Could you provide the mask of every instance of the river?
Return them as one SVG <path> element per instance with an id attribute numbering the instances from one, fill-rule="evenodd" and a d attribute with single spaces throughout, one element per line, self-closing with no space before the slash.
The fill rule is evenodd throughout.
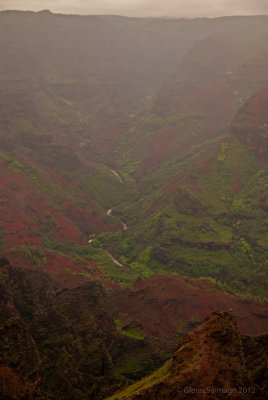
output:
<path id="1" fill-rule="evenodd" d="M 127 230 L 128 228 L 128 227 L 124 222 L 120 221 L 123 228 L 123 230 Z M 111 216 L 112 212 L 112 209 L 108 209 L 106 213 L 107 215 Z"/>
<path id="2" fill-rule="evenodd" d="M 110 254 L 107 250 L 106 252 L 115 264 L 120 265 L 118 266 L 123 267 L 123 264 L 122 264 L 116 259 L 111 255 L 113 254 Z"/>
<path id="3" fill-rule="evenodd" d="M 124 182 L 120 175 L 119 176 L 118 172 L 114 171 L 116 170 L 111 169 L 110 170 L 119 180 L 123 185 L 124 183 Z"/>

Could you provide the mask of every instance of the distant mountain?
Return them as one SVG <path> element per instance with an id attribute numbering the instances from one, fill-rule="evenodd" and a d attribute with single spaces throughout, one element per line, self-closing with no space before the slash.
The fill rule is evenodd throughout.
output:
<path id="1" fill-rule="evenodd" d="M 253 38 L 251 37 L 249 42 L 241 42 L 241 38 L 236 36 L 232 37 L 227 33 L 223 35 L 212 35 L 198 42 L 182 58 L 178 70 L 169 77 L 153 97 L 148 100 L 143 112 L 136 119 L 132 118 L 131 125 L 122 142 L 118 156 L 118 163 L 121 168 L 127 170 L 129 162 L 138 180 L 166 161 L 180 156 L 181 152 L 194 145 L 198 145 L 209 139 L 225 134 L 228 130 L 233 117 L 243 104 L 255 93 L 260 89 L 268 87 L 268 76 L 267 49 L 256 39 L 254 51 L 251 47 Z"/>
<path id="2" fill-rule="evenodd" d="M 234 135 L 238 136 L 241 141 L 252 151 L 257 159 L 264 167 L 267 163 L 268 151 L 268 88 L 261 90 L 247 101 L 235 118 L 232 125 L 232 131 Z"/>
<path id="3" fill-rule="evenodd" d="M 268 24 L 268 16 L 185 19 L 129 18 L 110 16 L 71 16 L 40 12 L 5 11 L 0 14 L 0 248 L 3 258 L 0 264 L 1 303 L 0 340 L 0 392 L 3 398 L 100 399 L 141 378 L 160 366 L 174 351 L 179 338 L 201 323 L 213 311 L 232 308 L 243 334 L 259 334 L 267 332 L 267 230 Z M 264 391 L 265 372 L 261 353 L 265 354 L 265 337 L 251 338 L 240 337 L 231 314 L 214 314 L 204 325 L 191 333 L 183 342 L 197 358 L 184 359 L 183 349 L 151 379 L 163 382 L 156 387 L 152 385 L 135 398 L 155 398 L 157 389 L 166 397 L 188 382 L 179 366 L 181 362 L 193 379 L 189 384 L 212 383 L 193 371 L 207 367 L 202 338 L 207 339 L 216 352 L 210 357 L 215 367 L 208 379 L 222 366 L 228 387 L 238 383 L 246 387 L 258 387 L 260 399 Z M 250 382 L 245 379 L 243 373 L 250 373 Z M 223 356 L 221 366 L 214 360 Z M 225 340 L 219 332 L 222 328 L 226 333 Z M 204 337 L 207 326 L 211 333 Z M 217 384 L 224 384 L 217 375 Z M 249 392 L 241 397 L 248 399 Z"/>
<path id="4" fill-rule="evenodd" d="M 1 234 L 2 251 L 15 265 L 44 268 L 56 277 L 70 270 L 88 279 L 101 275 L 103 280 L 133 283 L 138 276 L 149 276 L 155 271 L 173 272 L 190 277 L 212 277 L 227 290 L 262 297 L 265 293 L 262 287 L 265 249 L 262 233 L 265 226 L 265 203 L 264 182 L 266 105 L 261 120 L 254 103 L 265 104 L 265 91 L 260 92 L 261 99 L 246 104 L 229 129 L 233 116 L 254 92 L 267 86 L 267 17 L 233 17 L 213 19 L 178 20 L 144 19 L 113 17 L 56 15 L 46 12 L 7 12 L 0 12 L 0 102 L 1 188 L 2 219 Z M 125 268 L 122 272 L 103 248 L 113 253 Z M 246 143 L 241 132 L 251 129 L 254 124 Z M 249 140 L 256 150 L 250 153 Z M 257 123 L 264 124 L 259 134 Z M 253 192 L 257 197 L 248 204 Z M 64 279 L 71 284 L 68 273 Z"/>

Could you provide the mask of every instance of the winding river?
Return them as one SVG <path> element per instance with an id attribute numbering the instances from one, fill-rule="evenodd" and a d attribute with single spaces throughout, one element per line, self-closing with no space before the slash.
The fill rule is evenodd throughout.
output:
<path id="1" fill-rule="evenodd" d="M 114 263 L 121 267 L 123 267 L 123 264 L 118 261 L 120 260 L 115 259 L 112 254 L 107 251 L 105 251 L 107 255 L 111 258 Z M 124 182 L 120 175 L 119 175 L 115 170 L 111 169 L 110 170 L 119 180 L 123 185 L 124 183 Z M 125 223 L 121 221 L 121 223 L 124 231 L 128 229 L 128 227 Z M 111 208 L 107 210 L 106 214 L 110 216 L 111 216 L 112 212 L 112 210 Z M 87 242 L 91 245 L 94 240 L 95 239 L 91 239 Z"/>
<path id="2" fill-rule="evenodd" d="M 123 185 L 124 183 L 124 182 L 120 175 L 119 176 L 118 172 L 114 171 L 116 170 L 111 169 L 110 170 L 119 180 Z"/>
<path id="3" fill-rule="evenodd" d="M 120 221 L 123 228 L 123 230 L 127 230 L 128 228 L 128 227 L 124 222 Z M 112 209 L 108 209 L 106 213 L 107 215 L 111 216 L 112 212 Z"/>
<path id="4" fill-rule="evenodd" d="M 123 267 L 123 264 L 122 264 L 116 259 L 112 256 L 112 254 L 107 251 L 106 252 L 115 264 L 120 265 L 118 266 Z"/>

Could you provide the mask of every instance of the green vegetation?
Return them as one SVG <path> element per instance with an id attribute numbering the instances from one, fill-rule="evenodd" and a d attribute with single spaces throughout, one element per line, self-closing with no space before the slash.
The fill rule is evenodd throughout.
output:
<path id="1" fill-rule="evenodd" d="M 85 269 L 79 276 L 90 277 L 91 272 L 87 266 L 88 261 L 93 261 L 101 272 L 102 278 L 112 280 L 123 285 L 132 284 L 138 277 L 147 278 L 158 272 L 180 275 L 186 278 L 198 278 L 207 277 L 215 280 L 217 287 L 236 295 L 262 299 L 266 296 L 265 289 L 267 279 L 265 271 L 267 234 L 265 228 L 265 198 L 263 194 L 267 180 L 267 168 L 260 168 L 251 152 L 234 137 L 227 135 L 187 149 L 177 156 L 160 164 L 158 168 L 143 176 L 137 185 L 135 176 L 141 166 L 140 162 L 134 158 L 132 152 L 126 152 L 120 155 L 120 146 L 117 152 L 120 173 L 125 181 L 124 185 L 115 179 L 107 167 L 101 163 L 88 173 L 74 169 L 68 170 L 59 165 L 55 169 L 70 182 L 75 182 L 75 187 L 69 188 L 60 187 L 49 179 L 41 167 L 33 169 L 31 165 L 26 165 L 8 151 L 2 151 L 1 156 L 9 162 L 9 166 L 14 172 L 21 174 L 46 196 L 50 206 L 63 212 L 62 198 L 78 206 L 82 206 L 81 201 L 76 195 L 78 187 L 90 196 L 94 193 L 95 202 L 102 205 L 104 215 L 108 208 L 113 207 L 113 213 L 108 220 L 115 224 L 120 224 L 120 220 L 126 222 L 132 228 L 126 231 L 106 232 L 95 236 L 92 246 L 61 242 L 59 231 L 59 227 L 54 217 L 48 211 L 43 221 L 37 220 L 40 233 L 46 235 L 43 239 L 45 248 L 59 252 L 76 263 L 83 264 Z M 36 266 L 46 262 L 42 255 L 27 247 L 22 247 L 22 255 Z M 164 121 L 149 114 L 141 123 L 148 135 L 152 126 L 163 127 Z M 198 169 L 198 162 L 210 151 L 210 155 L 207 168 Z M 111 249 L 112 254 L 123 266 L 122 268 L 113 261 L 104 249 Z M 179 117 L 168 118 L 168 123 L 174 125 Z M 94 210 L 94 217 L 101 216 L 101 212 Z M 64 151 L 51 144 L 50 147 L 57 151 Z M 35 221 L 35 216 L 29 212 L 29 216 Z M 141 159 L 146 155 L 140 154 Z M 194 191 L 196 185 L 199 189 Z"/>
<path id="2" fill-rule="evenodd" d="M 20 246 L 19 249 L 23 257 L 29 261 L 31 263 L 36 266 L 40 266 L 41 263 L 44 264 L 47 262 L 45 254 L 40 248 L 35 245 L 29 244 L 30 245 L 25 244 Z"/>
<path id="3" fill-rule="evenodd" d="M 115 324 L 118 331 L 121 333 L 134 339 L 140 340 L 144 340 L 145 336 L 144 334 L 133 328 L 130 328 L 124 327 L 122 321 L 118 320 L 115 320 Z"/>
<path id="4" fill-rule="evenodd" d="M 142 379 L 138 382 L 130 386 L 126 389 L 121 392 L 119 392 L 112 396 L 107 399 L 108 400 L 122 400 L 126 399 L 132 395 L 136 394 L 147 388 L 148 388 L 168 378 L 170 374 L 171 360 L 169 360 L 159 369 L 155 372 L 148 376 Z"/>
<path id="5" fill-rule="evenodd" d="M 125 329 L 124 328 L 121 332 L 126 335 L 134 339 L 140 340 L 144 340 L 144 335 L 138 332 L 137 332 L 133 329 L 128 329 L 130 330 Z"/>
<path id="6" fill-rule="evenodd" d="M 3 360 L 18 376 L 3 370 L 8 396 L 16 397 L 21 382 L 23 398 L 74 399 L 103 398 L 114 390 L 151 372 L 166 356 L 159 342 L 174 338 L 151 338 L 142 328 L 144 322 L 123 323 L 126 314 L 110 312 L 108 303 L 114 287 L 133 285 L 138 278 L 146 279 L 160 273 L 183 277 L 187 280 L 207 279 L 209 291 L 221 290 L 249 300 L 256 299 L 267 303 L 268 276 L 267 245 L 268 176 L 265 157 L 267 153 L 267 89 L 263 89 L 249 103 L 247 99 L 259 88 L 267 88 L 267 42 L 267 17 L 259 17 L 183 20 L 159 20 L 112 17 L 85 17 L 11 11 L 0 13 L 1 54 L 0 77 L 0 189 L 0 251 L 18 266 L 32 267 L 36 271 L 24 271 L 5 265 L 0 275 L 2 298 Z M 112 399 L 123 399 L 169 377 L 169 362 L 157 371 Z M 160 295 L 161 277 L 155 277 L 147 287 L 148 293 L 139 292 L 137 297 L 154 302 Z M 196 314 L 188 321 L 182 321 L 183 305 L 181 315 L 169 322 L 171 327 L 194 327 L 199 322 Z M 134 288 L 123 288 L 122 292 L 135 296 L 135 289 L 147 284 L 139 281 Z M 85 283 L 73 289 L 64 288 L 80 282 Z M 173 311 L 172 291 L 167 302 Z M 155 331 L 148 320 L 148 333 Z M 230 127 L 234 113 L 241 110 Z M 169 289 L 163 289 L 163 297 L 169 295 Z M 36 385 L 36 376 L 42 377 L 40 384 Z M 178 328 L 176 338 L 183 334 Z M 50 273 L 54 281 L 49 284 Z M 225 46 L 218 46 L 222 39 Z"/>
<path id="7" fill-rule="evenodd" d="M 231 129 L 227 128 L 232 117 L 230 107 L 235 111 L 250 94 L 250 89 L 245 81 L 239 82 L 237 72 L 228 56 L 220 76 L 225 78 L 226 88 L 200 80 L 200 71 L 185 67 L 173 76 L 164 76 L 167 71 L 174 70 L 174 54 L 182 55 L 179 42 L 172 38 L 174 26 L 168 40 L 167 52 L 172 48 L 172 53 L 160 65 L 150 51 L 147 55 L 152 62 L 145 63 L 142 76 L 139 58 L 131 57 L 131 69 L 126 68 L 125 59 L 118 62 L 118 55 L 108 63 L 101 61 L 103 76 L 100 80 L 98 57 L 96 53 L 96 65 L 83 54 L 84 65 L 70 61 L 62 65 L 55 63 L 55 57 L 48 54 L 35 64 L 39 72 L 32 78 L 44 84 L 29 93 L 10 92 L 10 99 L 3 97 L 4 113 L 0 125 L 0 155 L 6 172 L 13 173 L 7 199 L 12 199 L 16 191 L 22 191 L 31 204 L 23 206 L 22 215 L 25 226 L 29 220 L 33 224 L 28 235 L 41 237 L 46 249 L 57 252 L 85 267 L 79 276 L 90 277 L 89 261 L 93 261 L 101 272 L 101 278 L 110 279 L 123 285 L 132 284 L 138 277 L 147 278 L 160 272 L 192 278 L 207 277 L 217 282 L 217 286 L 234 294 L 263 298 L 267 281 L 266 271 L 267 231 L 265 223 L 267 210 L 267 167 L 258 161 L 257 146 L 250 148 L 250 141 L 241 140 L 255 119 L 240 118 L 235 119 Z M 264 52 L 262 46 L 255 48 L 262 33 L 253 37 L 244 30 L 239 40 L 244 61 Z M 79 231 L 85 238 L 102 231 L 106 232 L 95 235 L 91 246 L 64 242 L 60 232 L 65 229 Z M 22 256 L 36 266 L 46 262 L 43 255 L 34 248 L 27 237 L 21 248 Z M 253 129 L 262 144 L 267 136 L 267 121 L 263 120 L 258 108 L 252 108 L 260 120 Z M 220 66 L 203 59 L 204 74 L 216 79 Z M 140 34 L 133 30 L 135 49 L 140 54 Z M 202 22 L 199 27 L 188 31 L 199 40 Z M 166 21 L 152 28 L 166 33 Z M 123 179 L 123 185 L 110 170 L 115 169 Z M 3 233 L 1 240 L 5 251 L 8 241 Z M 237 32 L 227 30 L 237 41 Z M 123 222 L 130 227 L 126 230 L 120 229 Z M 114 263 L 108 252 L 123 266 Z M 130 79 L 132 72 L 141 78 Z M 106 216 L 107 210 L 112 208 L 112 215 Z M 222 109 L 226 115 L 220 123 Z M 12 233 L 16 241 L 16 231 L 11 227 Z M 9 76 L 9 69 L 2 77 Z M 198 47 L 192 49 L 194 55 Z"/>
<path id="8" fill-rule="evenodd" d="M 106 251 L 101 248 L 87 245 L 81 245 L 74 242 L 63 243 L 52 237 L 43 237 L 43 243 L 46 249 L 56 251 L 75 262 L 84 265 L 85 272 L 80 273 L 80 276 L 89 277 L 90 270 L 87 266 L 88 261 L 93 261 L 100 270 L 102 274 L 101 277 L 105 279 L 109 279 L 120 284 L 131 284 L 137 279 L 138 275 L 128 266 L 121 267 L 113 262 L 111 258 Z"/>
<path id="9" fill-rule="evenodd" d="M 211 279 L 219 289 L 230 292 L 235 295 L 263 300 L 268 280 L 265 270 L 266 239 L 264 203 L 262 199 L 267 179 L 267 169 L 260 169 L 251 153 L 235 138 L 228 136 L 209 145 L 218 148 L 210 157 L 209 168 L 199 170 L 192 170 L 190 179 L 179 185 L 175 191 L 165 196 L 165 178 L 155 191 L 150 185 L 150 175 L 145 178 L 146 186 L 145 196 L 130 205 L 123 202 L 120 217 L 133 227 L 130 231 L 104 234 L 99 237 L 103 247 L 112 246 L 117 257 L 123 257 L 124 261 L 139 276 L 147 278 L 158 272 L 163 272 L 180 275 L 186 278 L 200 278 L 205 277 Z M 196 152 L 188 152 L 188 157 L 177 167 L 186 171 L 195 160 Z M 201 188 L 197 191 L 193 190 L 196 185 Z M 164 163 L 159 171 L 167 167 Z"/>
<path id="10" fill-rule="evenodd" d="M 123 327 L 123 323 L 119 320 L 115 320 L 115 323 L 117 330 L 121 331 L 122 325 Z"/>

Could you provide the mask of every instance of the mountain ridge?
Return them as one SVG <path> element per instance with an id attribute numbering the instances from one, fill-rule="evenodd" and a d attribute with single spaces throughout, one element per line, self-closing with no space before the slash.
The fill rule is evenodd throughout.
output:
<path id="1" fill-rule="evenodd" d="M 193 386 L 200 389 L 208 385 L 232 388 L 258 386 L 260 399 L 265 397 L 265 378 L 266 336 L 247 337 L 243 334 L 261 334 L 267 332 L 267 204 L 268 50 L 268 16 L 186 20 L 146 19 L 99 16 L 84 17 L 41 13 L 6 12 L 0 14 L 0 249 L 5 258 L 0 260 L 0 348 L 0 393 L 8 398 L 101 399 L 155 371 L 151 381 L 159 384 L 136 396 L 146 398 L 178 396 L 193 397 L 209 393 L 185 393 L 182 389 Z M 229 396 L 249 400 L 253 393 L 233 393 Z M 204 323 L 205 318 L 213 311 L 230 309 L 232 313 L 215 313 Z M 179 340 L 184 344 L 170 361 Z M 237 332 L 234 314 L 242 334 Z M 210 393 L 213 399 L 223 393 Z"/>
<path id="2" fill-rule="evenodd" d="M 30 398 L 81 399 L 90 397 L 96 399 L 105 398 L 116 390 L 143 377 L 166 361 L 175 350 L 179 339 L 201 323 L 212 309 L 229 306 L 234 307 L 234 312 L 239 318 L 239 325 L 245 333 L 260 333 L 267 328 L 268 318 L 268 306 L 250 302 L 244 303 L 234 298 L 226 302 L 226 295 L 216 291 L 206 282 L 198 289 L 198 282 L 187 283 L 177 278 L 156 276 L 149 281 L 143 280 L 137 282 L 131 291 L 114 288 L 112 292 L 97 279 L 86 282 L 82 279 L 77 279 L 75 286 L 68 287 L 64 280 L 59 283 L 41 270 L 32 270 L 12 266 L 6 259 L 0 258 L 0 288 L 2 295 L 0 303 L 1 314 L 0 321 L 0 347 L 1 351 L 0 370 L 0 392 L 3 399 L 10 397 L 21 399 L 26 396 Z M 191 319 L 188 324 L 184 323 L 185 317 L 182 313 L 181 306 Z M 255 341 L 254 337 L 248 337 L 246 342 Z M 248 356 L 254 358 L 252 347 Z M 143 316 L 139 309 L 142 304 L 144 308 Z M 197 302 L 203 305 L 201 314 Z M 210 304 L 208 291 L 212 294 Z M 127 309 L 128 317 L 123 316 Z M 158 319 L 161 312 L 162 319 Z"/>
<path id="3" fill-rule="evenodd" d="M 235 319 L 231 312 L 215 312 L 210 315 L 203 324 L 192 331 L 179 342 L 178 349 L 172 359 L 154 374 L 128 388 L 121 393 L 119 392 L 109 399 L 126 399 L 137 400 L 148 399 L 152 400 L 163 399 L 203 399 L 207 395 L 211 399 L 226 399 L 226 397 L 240 400 L 256 398 L 261 399 L 265 392 L 266 388 L 265 375 L 267 371 L 265 364 L 265 358 L 260 357 L 260 367 L 256 369 L 254 363 L 246 355 L 249 343 L 248 338 L 240 336 L 237 328 Z M 251 346 L 258 349 L 259 343 L 265 343 L 267 336 L 252 338 Z"/>

